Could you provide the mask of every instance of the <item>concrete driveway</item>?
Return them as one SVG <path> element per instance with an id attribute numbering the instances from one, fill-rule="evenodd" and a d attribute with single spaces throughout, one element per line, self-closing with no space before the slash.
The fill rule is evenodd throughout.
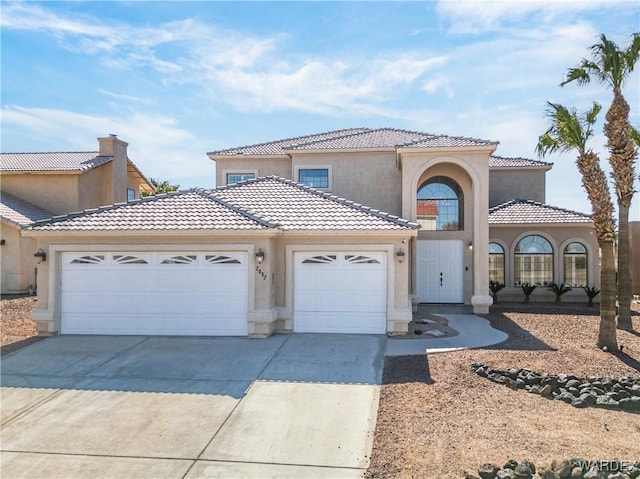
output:
<path id="1" fill-rule="evenodd" d="M 109 336 L 54 336 L 2 358 L 1 435 L 1 475 L 8 478 L 65 478 L 78 477 L 195 478 L 202 477 L 361 478 L 369 460 L 378 401 L 386 336 L 296 334 L 274 336 L 264 339 L 183 337 Z"/>

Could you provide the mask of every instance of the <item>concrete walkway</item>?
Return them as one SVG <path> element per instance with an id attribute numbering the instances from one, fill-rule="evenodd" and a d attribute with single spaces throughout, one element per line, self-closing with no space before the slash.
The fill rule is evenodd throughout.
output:
<path id="1" fill-rule="evenodd" d="M 497 344 L 504 341 L 508 338 L 507 334 L 492 327 L 487 319 L 471 314 L 444 314 L 438 313 L 438 315 L 448 320 L 448 326 L 460 333 L 456 336 L 441 338 L 391 339 L 387 340 L 386 356 L 395 356 L 429 354 L 481 347 Z"/>
<path id="2" fill-rule="evenodd" d="M 102 336 L 59 336 L 46 339 L 2 358 L 1 434 L 2 438 L 1 473 L 6 478 L 107 478 L 125 477 L 148 478 L 306 478 L 361 478 L 369 462 L 376 417 L 386 336 L 297 334 L 260 339 L 234 338 Z"/>

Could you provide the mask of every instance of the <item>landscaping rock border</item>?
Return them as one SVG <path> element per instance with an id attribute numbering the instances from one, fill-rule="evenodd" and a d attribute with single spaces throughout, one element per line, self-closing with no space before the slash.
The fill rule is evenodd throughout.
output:
<path id="1" fill-rule="evenodd" d="M 462 474 L 464 479 L 635 479 L 640 478 L 640 462 L 618 460 L 602 461 L 589 461 L 579 458 L 565 458 L 545 463 L 541 463 L 537 465 L 526 459 L 519 463 L 514 460 L 510 460 L 501 468 L 495 464 L 487 463 L 479 467 L 477 471 L 466 471 Z"/>
<path id="2" fill-rule="evenodd" d="M 502 384 L 515 390 L 522 389 L 549 399 L 560 400 L 577 408 L 593 407 L 617 410 L 634 413 L 640 413 L 640 377 L 633 377 L 627 376 L 618 378 L 593 376 L 581 377 L 570 374 L 544 374 L 525 369 L 508 369 L 494 368 L 482 363 L 472 363 L 472 368 L 476 374 L 497 383 Z"/>

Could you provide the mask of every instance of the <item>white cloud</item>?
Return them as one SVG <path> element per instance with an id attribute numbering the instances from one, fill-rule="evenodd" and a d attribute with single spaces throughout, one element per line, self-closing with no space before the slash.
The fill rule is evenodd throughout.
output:
<path id="1" fill-rule="evenodd" d="M 535 23 L 548 23 L 560 17 L 582 11 L 594 10 L 612 3 L 606 0 L 579 1 L 575 0 L 528 0 L 524 1 L 502 0 L 439 0 L 437 7 L 437 12 L 451 21 L 451 30 L 455 33 L 469 33 L 476 34 L 488 31 L 501 30 L 508 24 L 528 18 L 532 28 L 535 28 Z"/>
<path id="2" fill-rule="evenodd" d="M 97 150 L 97 143 L 87 143 L 93 138 L 102 137 L 114 133 L 129 144 L 129 156 L 145 175 L 169 180 L 184 187 L 199 186 L 212 187 L 215 183 L 215 168 L 212 162 L 206 157 L 207 145 L 187 130 L 181 128 L 175 118 L 134 112 L 116 117 L 89 115 L 70 111 L 40 108 L 28 108 L 20 106 L 7 106 L 2 109 L 2 125 L 4 130 L 19 127 L 32 135 L 34 143 L 41 142 L 48 145 L 56 145 L 59 151 Z"/>

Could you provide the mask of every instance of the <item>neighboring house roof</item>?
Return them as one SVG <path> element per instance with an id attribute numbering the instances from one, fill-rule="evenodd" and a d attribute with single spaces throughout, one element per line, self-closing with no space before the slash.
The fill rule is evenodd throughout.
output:
<path id="1" fill-rule="evenodd" d="M 256 155 L 284 155 L 293 150 L 327 150 L 415 148 L 476 146 L 481 145 L 494 145 L 498 142 L 461 137 L 456 137 L 389 128 L 372 129 L 368 128 L 355 128 L 335 131 L 270 142 L 215 151 L 207 154 L 211 156 Z"/>
<path id="2" fill-rule="evenodd" d="M 66 152 L 0 153 L 0 171 L 4 173 L 82 173 L 105 164 L 113 160 L 113 156 L 99 156 L 99 152 L 90 151 L 88 152 Z M 142 191 L 149 193 L 153 191 L 152 184 L 131 160 L 127 158 L 128 164 L 128 172 L 140 179 L 142 183 Z"/>
<path id="3" fill-rule="evenodd" d="M 489 167 L 494 169 L 501 168 L 507 168 L 538 167 L 543 167 L 546 169 L 550 169 L 553 165 L 553 163 L 519 157 L 515 158 L 509 158 L 492 155 L 489 160 Z"/>
<path id="4" fill-rule="evenodd" d="M 399 218 L 278 177 L 259 178 L 212 190 L 197 189 L 149 197 L 134 201 L 56 217 L 50 220 L 29 225 L 25 229 L 54 231 L 153 230 L 190 230 L 261 229 L 278 227 L 283 230 L 390 230 L 415 229 L 419 225 Z"/>
<path id="5" fill-rule="evenodd" d="M 113 156 L 98 156 L 98 152 L 48 152 L 44 153 L 0 153 L 0 171 L 6 172 L 82 172 L 102 165 L 112 160 Z"/>
<path id="6" fill-rule="evenodd" d="M 0 217 L 5 221 L 18 227 L 27 225 L 40 220 L 51 218 L 54 214 L 28 202 L 9 194 L 3 192 L 0 196 Z"/>
<path id="7" fill-rule="evenodd" d="M 417 217 L 426 216 L 438 216 L 438 210 L 437 203 L 432 200 L 422 200 L 418 199 L 417 202 Z"/>
<path id="8" fill-rule="evenodd" d="M 541 224 L 588 224 L 592 223 L 592 218 L 590 215 L 545 204 L 528 200 L 515 199 L 489 209 L 489 225 Z"/>

